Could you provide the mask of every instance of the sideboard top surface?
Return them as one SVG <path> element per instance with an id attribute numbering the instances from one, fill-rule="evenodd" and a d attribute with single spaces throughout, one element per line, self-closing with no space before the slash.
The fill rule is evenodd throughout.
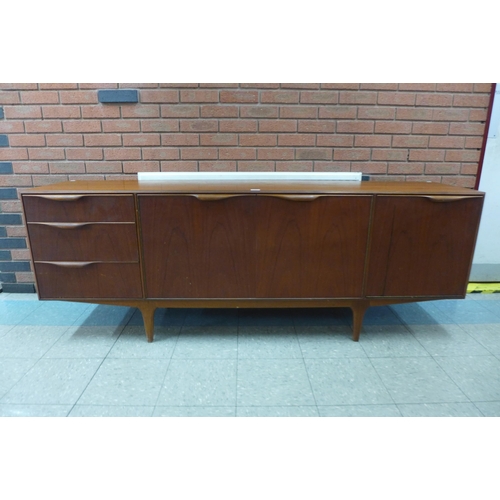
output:
<path id="1" fill-rule="evenodd" d="M 284 194 L 350 194 L 369 195 L 376 194 L 407 195 L 445 195 L 460 196 L 483 195 L 483 193 L 466 188 L 431 182 L 391 182 L 367 181 L 361 182 L 339 181 L 335 182 L 327 181 L 205 181 L 151 181 L 147 182 L 135 180 L 108 180 L 104 181 L 70 181 L 21 190 L 19 192 L 38 194 L 48 193 L 52 194 L 73 192 L 82 193 L 141 193 L 145 194 L 162 193 L 182 194 L 203 193 L 256 194 L 271 194 L 275 193 Z"/>

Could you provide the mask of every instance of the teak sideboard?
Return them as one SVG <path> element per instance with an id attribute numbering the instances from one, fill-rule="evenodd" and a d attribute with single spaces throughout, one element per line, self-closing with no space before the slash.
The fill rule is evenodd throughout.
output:
<path id="1" fill-rule="evenodd" d="M 353 340 L 358 341 L 365 311 L 368 307 L 417 301 L 465 297 L 484 198 L 483 192 L 435 183 L 279 181 L 173 182 L 125 180 L 121 181 L 71 181 L 25 190 L 21 193 L 39 299 L 65 300 L 138 307 L 142 313 L 148 342 L 154 341 L 154 311 L 159 307 L 277 307 L 350 307 L 353 312 Z"/>

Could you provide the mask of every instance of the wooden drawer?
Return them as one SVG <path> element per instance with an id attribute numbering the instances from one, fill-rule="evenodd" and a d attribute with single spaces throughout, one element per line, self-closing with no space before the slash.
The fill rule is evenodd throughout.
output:
<path id="1" fill-rule="evenodd" d="M 28 228 L 33 259 L 37 261 L 86 261 L 135 262 L 139 261 L 137 242 L 136 225 L 131 223 L 29 223 Z"/>
<path id="2" fill-rule="evenodd" d="M 26 218 L 26 222 L 135 222 L 134 195 L 23 195 L 23 201 Z"/>
<path id="3" fill-rule="evenodd" d="M 64 299 L 95 298 L 118 299 L 141 298 L 142 294 L 140 266 L 134 263 L 106 263 L 84 262 L 35 262 L 35 269 L 40 299 Z"/>

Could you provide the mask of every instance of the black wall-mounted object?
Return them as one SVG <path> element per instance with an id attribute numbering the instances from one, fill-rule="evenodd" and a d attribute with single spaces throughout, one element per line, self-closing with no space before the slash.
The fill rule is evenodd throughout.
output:
<path id="1" fill-rule="evenodd" d="M 98 99 L 100 103 L 138 103 L 138 90 L 122 89 L 117 90 L 98 90 Z"/>

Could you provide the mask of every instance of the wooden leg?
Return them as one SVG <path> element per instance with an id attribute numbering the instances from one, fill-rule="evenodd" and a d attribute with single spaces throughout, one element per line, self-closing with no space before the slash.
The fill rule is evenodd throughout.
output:
<path id="1" fill-rule="evenodd" d="M 355 302 L 350 306 L 352 310 L 353 314 L 353 341 L 359 341 L 360 332 L 362 327 L 363 318 L 366 311 L 369 306 L 369 301 L 365 300 L 361 300 Z"/>
<path id="2" fill-rule="evenodd" d="M 140 307 L 141 312 L 143 317 L 143 320 L 147 338 L 147 340 L 149 343 L 153 342 L 154 336 L 154 314 L 157 307 L 153 303 L 149 302 L 144 302 Z"/>

